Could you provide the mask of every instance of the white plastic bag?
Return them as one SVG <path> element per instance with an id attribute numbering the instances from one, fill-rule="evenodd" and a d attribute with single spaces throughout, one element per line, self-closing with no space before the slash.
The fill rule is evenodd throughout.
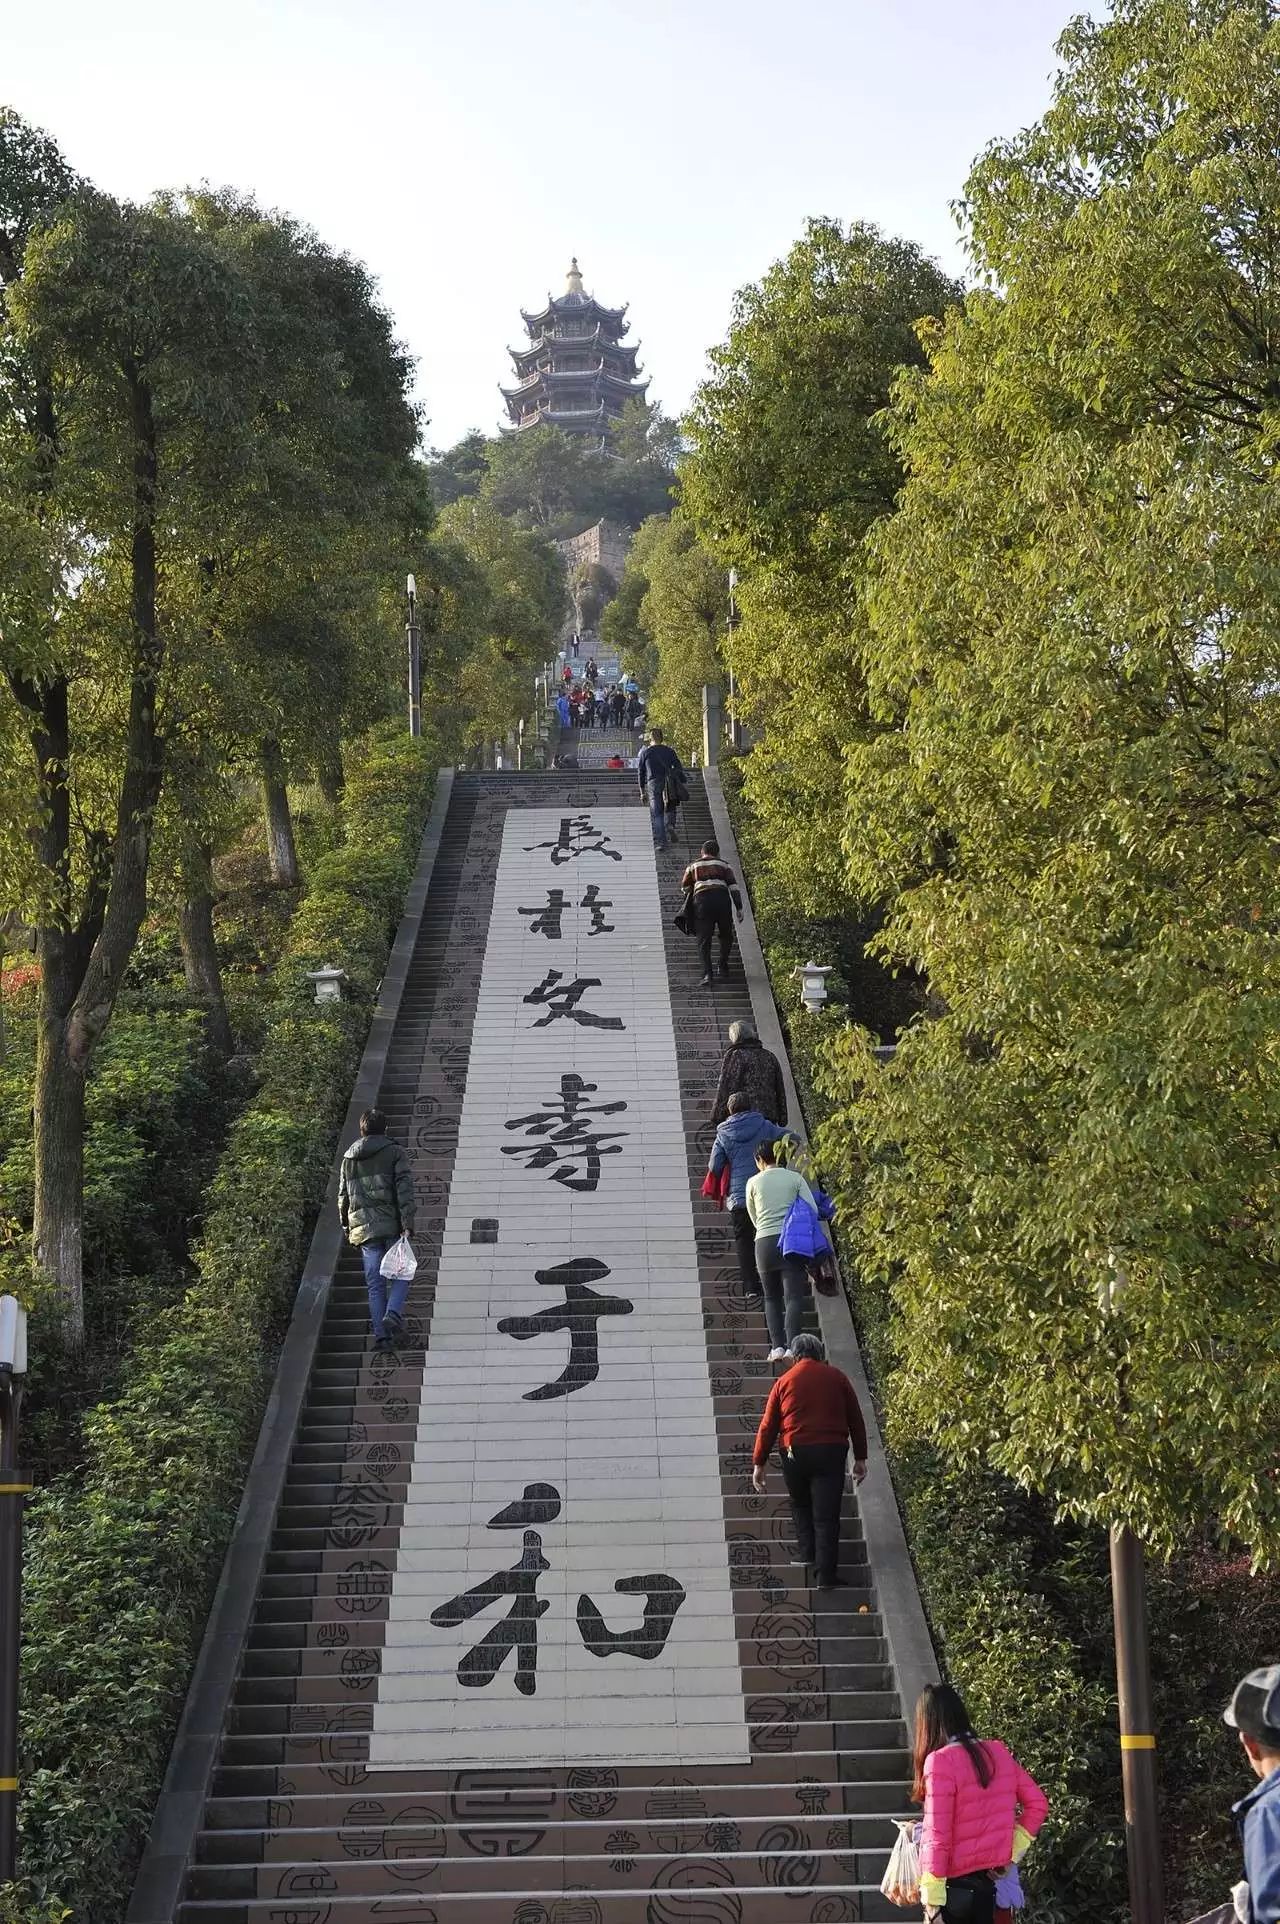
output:
<path id="1" fill-rule="evenodd" d="M 897 1821 L 898 1834 L 881 1885 L 881 1890 L 895 1905 L 906 1906 L 916 1904 L 919 1898 L 920 1868 L 919 1854 L 913 1836 L 915 1819 Z"/>
<path id="2" fill-rule="evenodd" d="M 385 1253 L 380 1264 L 380 1272 L 383 1277 L 392 1281 L 400 1280 L 411 1281 L 415 1274 L 418 1264 L 407 1235 L 402 1234 Z"/>

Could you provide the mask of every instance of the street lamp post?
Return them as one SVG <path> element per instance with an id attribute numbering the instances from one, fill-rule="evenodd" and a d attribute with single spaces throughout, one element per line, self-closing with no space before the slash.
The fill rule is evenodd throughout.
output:
<path id="1" fill-rule="evenodd" d="M 736 682 L 732 654 L 734 634 L 740 620 L 736 605 L 737 570 L 731 568 L 728 572 L 728 611 L 726 625 L 728 636 L 728 671 L 729 715 L 728 732 L 730 743 L 735 752 L 742 748 L 741 734 L 736 711 Z"/>
<path id="2" fill-rule="evenodd" d="M 1123 1795 L 1132 1924 L 1162 1924 L 1165 1914 L 1157 1798 L 1156 1745 L 1153 1726 L 1144 1558 L 1141 1542 L 1127 1526 L 1110 1531 L 1110 1553 Z"/>
<path id="3" fill-rule="evenodd" d="M 406 634 L 408 650 L 409 697 L 409 731 L 412 738 L 421 737 L 421 663 L 419 630 L 416 607 L 416 582 L 413 573 L 407 576 L 407 607 Z"/>
<path id="4" fill-rule="evenodd" d="M 12 1883 L 16 1874 L 18 1789 L 18 1720 L 23 1510 L 30 1483 L 18 1467 L 19 1420 L 27 1367 L 26 1311 L 12 1294 L 0 1297 L 0 1885 Z"/>
<path id="5" fill-rule="evenodd" d="M 1122 1783 L 1132 1924 L 1162 1924 L 1165 1914 L 1154 1733 L 1144 1555 L 1140 1539 L 1125 1525 L 1110 1530 L 1110 1560 Z M 1108 1250 L 1098 1287 L 1099 1308 L 1109 1322 L 1129 1282 L 1127 1268 L 1114 1250 Z M 1122 1408 L 1129 1409 L 1124 1367 L 1119 1376 Z"/>

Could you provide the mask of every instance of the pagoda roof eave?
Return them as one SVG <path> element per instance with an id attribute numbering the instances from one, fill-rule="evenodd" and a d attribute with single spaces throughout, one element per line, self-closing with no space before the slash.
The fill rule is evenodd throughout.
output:
<path id="1" fill-rule="evenodd" d="M 521 317 L 531 334 L 536 327 L 546 325 L 556 318 L 565 317 L 594 320 L 598 327 L 603 321 L 620 328 L 624 327 L 628 303 L 616 309 L 607 307 L 593 299 L 552 298 L 544 309 L 533 312 L 521 309 Z"/>

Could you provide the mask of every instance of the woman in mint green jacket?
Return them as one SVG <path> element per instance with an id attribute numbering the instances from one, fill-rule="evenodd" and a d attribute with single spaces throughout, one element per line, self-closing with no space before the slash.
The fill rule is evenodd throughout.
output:
<path id="1" fill-rule="evenodd" d="M 806 1181 L 796 1171 L 776 1165 L 776 1144 L 762 1141 L 755 1150 L 757 1172 L 746 1185 L 746 1207 L 755 1231 L 755 1260 L 763 1295 L 771 1347 L 768 1358 L 770 1362 L 789 1360 L 791 1340 L 799 1333 L 808 1299 L 808 1278 L 803 1260 L 779 1255 L 779 1239 L 788 1210 L 798 1197 L 814 1207 L 814 1197 Z"/>

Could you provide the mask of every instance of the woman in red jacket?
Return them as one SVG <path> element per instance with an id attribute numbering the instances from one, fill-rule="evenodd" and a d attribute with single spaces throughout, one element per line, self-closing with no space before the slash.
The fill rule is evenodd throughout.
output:
<path id="1" fill-rule="evenodd" d="M 997 1901 L 998 1886 L 1021 1857 L 1046 1818 L 1049 1806 L 1043 1792 L 1003 1743 L 976 1738 L 962 1700 L 950 1685 L 927 1685 L 916 1704 L 913 1798 L 924 1805 L 920 1850 L 921 1877 L 920 1898 L 928 1918 L 942 1917 L 949 1924 L 1006 1924 L 1012 1913 Z"/>

